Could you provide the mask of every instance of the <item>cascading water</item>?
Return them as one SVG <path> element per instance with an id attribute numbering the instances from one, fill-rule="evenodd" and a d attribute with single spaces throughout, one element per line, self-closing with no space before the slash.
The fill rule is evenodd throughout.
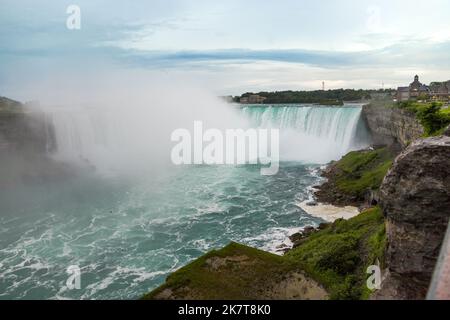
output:
<path id="1" fill-rule="evenodd" d="M 142 160 L 144 165 L 156 156 L 155 148 L 170 136 L 170 128 L 156 130 L 149 125 L 147 118 L 137 113 L 126 118 L 122 113 L 84 110 L 81 112 L 51 112 L 50 116 L 55 131 L 57 150 L 55 156 L 62 160 L 68 160 L 91 164 L 97 168 L 106 168 L 111 169 L 118 165 L 126 166 L 132 161 Z M 226 128 L 236 128 L 240 126 L 263 128 L 280 128 L 280 149 L 282 161 L 299 161 L 309 163 L 325 163 L 339 158 L 350 150 L 360 148 L 367 145 L 366 141 L 355 139 L 361 111 L 361 106 L 328 107 L 322 106 L 301 105 L 297 106 L 247 106 L 242 108 L 240 117 L 249 120 L 249 123 L 238 123 L 234 118 L 230 121 L 224 121 L 221 125 Z M 169 149 L 165 149 L 162 153 L 169 154 Z M 193 125 L 186 122 L 186 127 Z"/>
<path id="2" fill-rule="evenodd" d="M 99 170 L 105 168 L 112 169 L 114 165 L 121 163 L 125 163 L 130 161 L 131 149 L 136 138 L 131 134 L 137 124 L 131 126 L 125 121 L 119 121 L 121 117 L 114 117 L 112 113 L 87 110 L 80 112 L 68 111 L 54 111 L 49 113 L 49 117 L 55 134 L 56 146 L 56 151 L 53 155 L 56 159 L 67 162 L 94 166 Z"/>
<path id="3" fill-rule="evenodd" d="M 338 159 L 347 152 L 353 149 L 357 149 L 365 146 L 367 141 L 362 141 L 355 139 L 358 125 L 360 120 L 361 106 L 328 107 L 322 106 L 301 105 L 299 106 L 250 106 L 244 107 L 242 111 L 251 121 L 254 126 L 261 127 L 274 127 L 280 129 L 281 138 L 281 158 L 285 160 L 315 163 L 324 163 Z"/>

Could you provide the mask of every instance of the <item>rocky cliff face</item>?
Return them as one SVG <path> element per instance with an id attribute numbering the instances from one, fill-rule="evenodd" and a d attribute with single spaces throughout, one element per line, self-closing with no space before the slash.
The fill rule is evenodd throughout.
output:
<path id="1" fill-rule="evenodd" d="M 54 150 L 55 145 L 52 127 L 48 125 L 45 115 L 37 113 L 26 113 L 2 114 L 0 111 L 0 150 L 6 150 L 10 151 L 45 154 Z"/>
<path id="2" fill-rule="evenodd" d="M 16 152 L 34 154 L 45 154 L 54 150 L 55 146 L 55 142 L 53 128 L 48 122 L 46 116 L 42 112 L 30 110 L 24 105 L 18 102 L 4 98 L 0 98 L 0 150 L 6 153 Z"/>
<path id="3" fill-rule="evenodd" d="M 425 298 L 432 274 L 440 249 L 450 215 L 450 137 L 445 136 L 416 140 L 397 157 L 392 167 L 384 179 L 380 189 L 380 202 L 386 217 L 388 244 L 386 259 L 386 264 L 388 268 L 388 275 L 382 284 L 382 288 L 375 294 L 375 298 L 382 299 L 421 299 Z"/>
<path id="4" fill-rule="evenodd" d="M 386 145 L 401 148 L 406 147 L 409 143 L 422 136 L 424 132 L 423 128 L 412 112 L 407 110 L 392 107 L 387 104 L 389 103 L 375 102 L 363 106 L 362 113 L 363 117 L 366 122 L 368 127 L 372 133 L 373 143 L 377 145 Z"/>
<path id="5" fill-rule="evenodd" d="M 45 180 L 58 178 L 66 176 L 69 172 L 68 167 L 56 162 L 49 156 L 56 148 L 53 126 L 49 122 L 45 114 L 24 105 L 18 102 L 0 96 L 0 190 L 4 191 L 7 189 L 14 191 L 18 184 L 23 183 L 27 184 L 34 181 L 40 183 Z"/>

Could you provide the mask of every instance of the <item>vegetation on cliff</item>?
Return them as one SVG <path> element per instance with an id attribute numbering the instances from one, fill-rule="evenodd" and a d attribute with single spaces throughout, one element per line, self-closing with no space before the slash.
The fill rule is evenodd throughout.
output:
<path id="1" fill-rule="evenodd" d="M 414 113 L 419 120 L 425 131 L 425 137 L 432 136 L 441 135 L 446 126 L 450 124 L 450 108 L 443 108 L 442 104 L 435 102 L 429 103 L 425 103 L 413 101 L 406 101 L 397 103 L 397 107 L 409 110 Z"/>
<path id="2" fill-rule="evenodd" d="M 319 201 L 340 205 L 359 205 L 365 201 L 369 192 L 378 190 L 384 177 L 391 165 L 394 156 L 388 148 L 381 148 L 373 150 L 366 150 L 350 152 L 338 161 L 333 163 L 325 170 L 323 175 L 329 179 L 320 188 L 316 193 Z"/>
<path id="3" fill-rule="evenodd" d="M 231 244 L 220 250 L 211 251 L 170 275 L 164 284 L 142 298 L 147 299 L 176 299 L 239 299 L 272 298 L 285 299 L 290 298 L 309 299 L 325 298 L 340 299 L 366 299 L 370 292 L 366 287 L 366 268 L 378 260 L 383 261 L 385 242 L 384 220 L 380 208 L 374 207 L 349 220 L 338 220 L 324 229 L 314 233 L 301 244 L 283 256 L 279 256 L 235 243 Z M 290 293 L 294 292 L 298 295 L 290 294 L 286 288 L 290 286 Z M 327 291 L 329 295 L 317 284 L 321 284 Z M 277 287 L 283 289 L 277 291 Z"/>
<path id="4" fill-rule="evenodd" d="M 386 241 L 384 219 L 379 207 L 374 207 L 349 220 L 340 219 L 336 221 L 327 228 L 311 235 L 303 244 L 287 253 L 285 257 L 298 263 L 307 273 L 324 286 L 330 294 L 330 299 L 367 299 L 371 291 L 366 286 L 367 275 L 366 270 L 369 265 L 375 264 L 377 260 L 383 263 L 384 251 Z"/>
<path id="5" fill-rule="evenodd" d="M 168 276 L 164 284 L 143 297 L 143 299 L 254 299 L 295 298 L 295 294 L 287 298 L 278 292 L 276 287 L 286 281 L 290 283 L 297 282 L 305 291 L 309 291 L 310 298 L 326 298 L 326 292 L 314 282 L 303 277 L 300 268 L 290 259 L 233 242 L 221 249 L 211 251 L 195 260 L 189 264 Z"/>

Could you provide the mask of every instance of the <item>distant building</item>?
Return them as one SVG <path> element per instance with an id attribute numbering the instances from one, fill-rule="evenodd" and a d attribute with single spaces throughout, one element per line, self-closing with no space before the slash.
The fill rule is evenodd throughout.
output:
<path id="1" fill-rule="evenodd" d="M 431 96 L 433 100 L 438 101 L 449 101 L 450 99 L 450 79 L 449 81 L 443 82 L 432 82 L 430 85 Z"/>
<path id="2" fill-rule="evenodd" d="M 422 94 L 429 94 L 430 92 L 429 87 L 419 82 L 419 76 L 417 75 L 415 75 L 414 80 L 409 86 L 410 96 L 410 98 L 417 98 Z"/>
<path id="3" fill-rule="evenodd" d="M 410 96 L 409 87 L 398 87 L 397 92 L 397 93 L 396 97 L 397 101 L 406 101 L 410 99 Z"/>
<path id="4" fill-rule="evenodd" d="M 396 97 L 397 101 L 406 101 L 412 99 L 416 99 L 420 97 L 418 96 L 425 95 L 430 95 L 430 88 L 419 81 L 419 76 L 415 74 L 414 80 L 409 86 L 405 87 L 398 87 Z"/>
<path id="5" fill-rule="evenodd" d="M 245 104 L 260 104 L 264 102 L 265 99 L 266 101 L 266 97 L 264 97 L 257 95 L 253 94 L 248 96 L 242 97 L 240 99 L 240 103 Z"/>

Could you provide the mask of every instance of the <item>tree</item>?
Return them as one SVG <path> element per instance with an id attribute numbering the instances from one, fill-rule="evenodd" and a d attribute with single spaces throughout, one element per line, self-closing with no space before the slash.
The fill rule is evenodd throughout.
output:
<path id="1" fill-rule="evenodd" d="M 440 113 L 440 107 L 437 103 L 433 102 L 432 104 L 428 105 L 423 108 L 419 110 L 418 114 L 417 114 L 425 130 L 425 135 L 431 135 L 446 125 L 446 120 Z"/>
<path id="2" fill-rule="evenodd" d="M 427 101 L 429 99 L 429 95 L 426 93 L 422 93 L 418 96 L 418 100 L 421 101 Z"/>

